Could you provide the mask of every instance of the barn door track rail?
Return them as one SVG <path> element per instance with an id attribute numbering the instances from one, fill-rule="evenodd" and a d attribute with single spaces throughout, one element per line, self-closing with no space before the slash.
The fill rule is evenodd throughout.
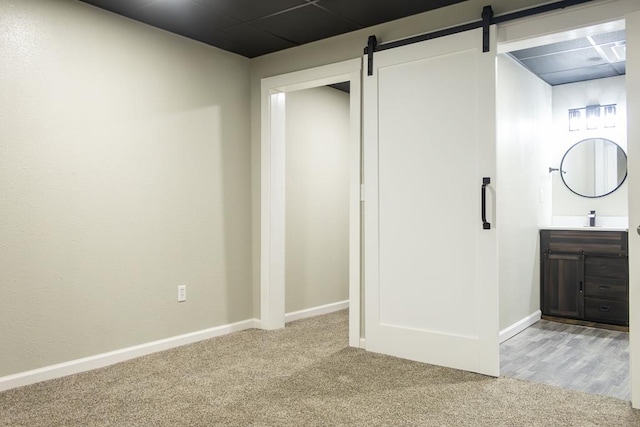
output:
<path id="1" fill-rule="evenodd" d="M 593 1 L 594 0 L 563 0 L 557 2 L 543 5 L 495 17 L 491 6 L 485 6 L 482 11 L 481 20 L 444 29 L 399 40 L 386 43 L 379 43 L 375 35 L 369 36 L 367 46 L 364 50 L 364 54 L 367 55 L 368 62 L 367 75 L 373 76 L 373 63 L 374 53 L 407 45 L 433 39 L 455 34 L 479 28 L 483 28 L 483 52 L 488 52 L 490 44 L 489 35 L 489 27 L 494 24 L 498 24 L 518 19 L 552 11 Z"/>

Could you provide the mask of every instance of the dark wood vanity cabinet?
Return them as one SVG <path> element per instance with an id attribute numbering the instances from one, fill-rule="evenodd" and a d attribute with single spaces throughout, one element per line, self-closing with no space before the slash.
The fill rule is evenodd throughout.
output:
<path id="1" fill-rule="evenodd" d="M 561 230 L 540 230 L 541 264 L 541 307 L 543 315 L 581 320 L 592 322 L 628 325 L 628 231 Z"/>

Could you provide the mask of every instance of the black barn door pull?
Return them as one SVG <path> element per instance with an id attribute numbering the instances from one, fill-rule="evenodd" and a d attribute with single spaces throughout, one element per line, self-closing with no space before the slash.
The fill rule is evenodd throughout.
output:
<path id="1" fill-rule="evenodd" d="M 487 230 L 491 229 L 491 225 L 486 219 L 486 186 L 491 183 L 490 177 L 483 177 L 481 195 L 481 217 L 483 224 L 483 229 Z"/>

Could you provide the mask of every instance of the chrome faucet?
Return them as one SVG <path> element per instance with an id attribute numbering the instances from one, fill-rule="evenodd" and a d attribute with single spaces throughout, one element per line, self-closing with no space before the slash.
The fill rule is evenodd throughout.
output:
<path id="1" fill-rule="evenodd" d="M 591 210 L 589 214 L 587 214 L 587 216 L 589 220 L 589 225 L 590 227 L 594 227 L 595 226 L 596 216 L 596 212 L 595 210 Z"/>

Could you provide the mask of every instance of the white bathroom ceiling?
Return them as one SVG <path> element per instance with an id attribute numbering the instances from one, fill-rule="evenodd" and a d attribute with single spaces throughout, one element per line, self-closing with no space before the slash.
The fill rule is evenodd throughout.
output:
<path id="1" fill-rule="evenodd" d="M 624 75 L 626 71 L 626 59 L 625 55 L 626 43 L 626 32 L 622 30 L 558 43 L 510 52 L 511 56 L 532 72 L 551 85 L 558 85 L 601 78 Z"/>

